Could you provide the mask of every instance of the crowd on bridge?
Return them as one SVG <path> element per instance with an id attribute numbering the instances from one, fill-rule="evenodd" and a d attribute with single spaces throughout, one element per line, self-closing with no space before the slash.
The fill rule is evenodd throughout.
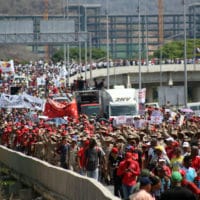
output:
<path id="1" fill-rule="evenodd" d="M 154 109 L 158 108 L 147 107 L 143 115 L 135 117 L 133 124 L 123 124 L 115 126 L 112 120 L 107 119 L 95 115 L 87 116 L 81 113 L 76 120 L 69 116 L 65 122 L 61 123 L 54 123 L 42 116 L 42 111 L 35 111 L 33 115 L 31 110 L 24 108 L 0 108 L 0 144 L 12 149 L 48 162 L 52 164 L 95 179 L 105 184 L 114 185 L 114 195 L 123 199 L 138 200 L 146 199 L 150 200 L 154 199 L 159 200 L 172 199 L 198 199 L 200 195 L 200 117 L 189 113 L 178 110 L 172 114 L 172 112 L 169 108 L 163 107 L 159 109 L 163 116 L 161 123 L 151 123 L 151 115 Z M 70 89 L 63 84 L 55 85 L 56 81 L 52 81 L 59 72 L 51 65 L 42 65 L 38 64 L 27 67 L 18 67 L 15 72 L 23 73 L 32 77 L 29 86 L 20 82 L 20 89 L 18 93 L 25 91 L 30 95 L 37 96 L 50 96 L 54 94 L 59 94 L 68 93 Z M 4 74 L 1 84 L 1 93 L 9 93 L 9 86 L 11 82 L 10 76 Z M 37 78 L 43 76 L 43 72 L 47 78 L 43 87 L 36 84 Z M 69 184 L 66 179 L 66 184 Z"/>

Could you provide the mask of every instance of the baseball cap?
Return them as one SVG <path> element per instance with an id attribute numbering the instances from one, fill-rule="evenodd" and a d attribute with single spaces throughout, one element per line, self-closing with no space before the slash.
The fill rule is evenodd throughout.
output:
<path id="1" fill-rule="evenodd" d="M 165 139 L 167 140 L 165 141 L 170 141 L 174 142 L 174 138 L 170 137 L 169 137 Z"/>
<path id="2" fill-rule="evenodd" d="M 172 171 L 171 180 L 174 182 L 181 182 L 182 180 L 182 176 L 180 172 L 176 171 L 174 171 L 173 173 Z"/>
<path id="3" fill-rule="evenodd" d="M 118 152 L 118 148 L 117 147 L 113 147 L 111 151 L 112 153 L 117 154 Z"/>
<path id="4" fill-rule="evenodd" d="M 149 177 L 142 177 L 139 179 L 140 185 L 141 186 L 145 186 L 149 184 L 153 184 L 152 183 Z"/>
<path id="5" fill-rule="evenodd" d="M 189 147 L 190 146 L 189 142 L 183 142 L 183 145 L 181 146 L 185 147 Z"/>
<path id="6" fill-rule="evenodd" d="M 159 150 L 163 152 L 164 149 L 163 146 L 159 145 L 154 148 L 157 150 Z"/>

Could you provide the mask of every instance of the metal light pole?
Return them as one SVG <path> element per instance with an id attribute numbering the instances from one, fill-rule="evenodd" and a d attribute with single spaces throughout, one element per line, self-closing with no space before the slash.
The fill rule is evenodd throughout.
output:
<path id="1" fill-rule="evenodd" d="M 193 63 L 194 65 L 194 69 L 196 69 L 196 10 L 194 7 L 194 16 L 193 14 L 194 20 L 194 30 L 193 28 L 194 32 L 193 35 L 194 33 L 193 40 L 193 47 L 194 51 L 193 49 L 194 54 L 193 59 L 194 59 Z"/>
<path id="2" fill-rule="evenodd" d="M 113 39 L 113 58 L 115 62 L 116 56 L 116 39 Z M 114 83 L 116 86 L 116 65 L 114 61 L 114 67 L 113 65 L 114 69 Z"/>
<path id="3" fill-rule="evenodd" d="M 138 0 L 138 56 L 139 56 L 138 60 L 139 64 L 138 62 L 139 70 L 139 91 L 140 91 L 142 87 L 141 84 L 141 40 L 140 42 L 141 38 L 141 23 L 140 8 L 140 0 Z"/>
<path id="4" fill-rule="evenodd" d="M 91 33 L 87 33 L 89 34 L 89 55 L 90 69 L 90 85 L 92 82 L 92 37 Z"/>
<path id="5" fill-rule="evenodd" d="M 108 9 L 108 0 L 106 0 L 106 42 L 107 46 L 106 44 L 107 59 L 107 89 L 109 89 L 110 85 L 110 74 L 109 69 L 110 71 L 109 66 L 110 68 L 109 57 L 109 24 Z"/>
<path id="6" fill-rule="evenodd" d="M 188 96 L 188 92 L 187 77 L 187 40 L 186 25 L 186 7 L 185 0 L 183 0 L 183 6 L 184 22 L 184 106 L 187 107 Z"/>
<path id="7" fill-rule="evenodd" d="M 66 42 L 64 45 L 64 62 L 65 68 L 67 65 L 67 67 L 68 74 L 67 83 L 69 87 L 70 72 L 69 63 L 69 44 L 67 44 L 67 51 L 66 48 Z M 67 17 L 67 21 L 68 20 L 69 6 L 68 8 L 69 4 L 69 0 L 63 0 L 63 2 L 64 14 L 63 12 L 64 19 Z M 66 17 L 66 13 L 65 6 L 67 5 L 67 16 Z M 66 58 L 66 54 L 67 52 L 67 56 Z"/>
<path id="8" fill-rule="evenodd" d="M 146 47 L 146 66 L 149 67 L 149 61 L 148 50 L 149 52 L 148 45 L 148 25 L 147 14 L 148 16 L 147 10 L 148 4 L 148 0 L 146 0 L 145 7 L 145 25 L 146 39 L 145 45 Z"/>
<path id="9" fill-rule="evenodd" d="M 85 45 L 85 82 L 87 79 L 87 40 L 86 38 Z M 87 3 L 85 6 L 85 31 L 87 34 Z"/>
<path id="10" fill-rule="evenodd" d="M 80 75 L 82 71 L 82 60 L 81 56 L 82 58 L 81 51 L 81 43 L 80 39 L 81 25 L 81 9 L 80 0 L 79 1 L 79 12 L 78 10 L 79 14 L 79 23 L 78 21 L 79 25 L 79 38 L 78 36 L 79 40 L 79 65 Z"/>
<path id="11" fill-rule="evenodd" d="M 66 16 L 66 10 L 64 9 L 66 9 L 65 5 L 66 7 L 66 0 L 63 0 L 63 16 L 65 20 Z M 63 49 L 64 47 L 64 53 L 63 51 L 64 55 L 64 66 L 66 69 L 66 44 L 65 42 Z M 69 70 L 67 70 L 67 71 L 69 75 Z"/>

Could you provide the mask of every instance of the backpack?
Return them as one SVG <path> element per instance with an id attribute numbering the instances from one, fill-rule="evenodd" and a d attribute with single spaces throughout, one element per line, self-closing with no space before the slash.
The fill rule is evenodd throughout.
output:
<path id="1" fill-rule="evenodd" d="M 86 162 L 85 164 L 86 170 L 91 171 L 95 170 L 98 166 L 98 159 L 100 156 L 100 151 L 98 147 L 94 147 L 96 148 L 88 148 L 85 153 Z"/>

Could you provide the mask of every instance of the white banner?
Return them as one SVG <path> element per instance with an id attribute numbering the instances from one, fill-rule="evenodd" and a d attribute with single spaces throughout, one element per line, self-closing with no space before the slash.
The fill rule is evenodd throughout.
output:
<path id="1" fill-rule="evenodd" d="M 119 117 L 115 117 L 113 121 L 113 126 L 117 126 L 125 124 L 132 125 L 134 122 L 134 118 L 131 116 L 117 116 Z"/>
<path id="2" fill-rule="evenodd" d="M 34 110 L 44 110 L 45 100 L 31 96 L 25 93 L 21 94 L 23 95 L 12 95 L 2 94 L 0 98 L 0 107 L 3 108 L 26 108 Z"/>
<path id="3" fill-rule="evenodd" d="M 12 95 L 2 94 L 0 100 L 0 107 L 3 108 L 24 108 L 22 97 L 23 96 L 16 95 Z"/>
<path id="4" fill-rule="evenodd" d="M 152 113 L 150 123 L 153 124 L 161 124 L 163 120 L 163 113 L 159 110 L 154 110 Z"/>
<path id="5" fill-rule="evenodd" d="M 14 73 L 15 72 L 14 67 L 14 61 L 12 60 L 8 61 L 0 61 L 0 69 L 1 69 L 3 73 L 8 73 L 9 72 Z"/>
<path id="6" fill-rule="evenodd" d="M 139 103 L 145 103 L 146 95 L 146 88 L 144 88 L 138 91 L 139 97 Z"/>
<path id="7" fill-rule="evenodd" d="M 45 100 L 29 95 L 25 93 L 22 94 L 24 105 L 28 108 L 34 110 L 42 110 L 42 111 L 44 110 Z"/>

